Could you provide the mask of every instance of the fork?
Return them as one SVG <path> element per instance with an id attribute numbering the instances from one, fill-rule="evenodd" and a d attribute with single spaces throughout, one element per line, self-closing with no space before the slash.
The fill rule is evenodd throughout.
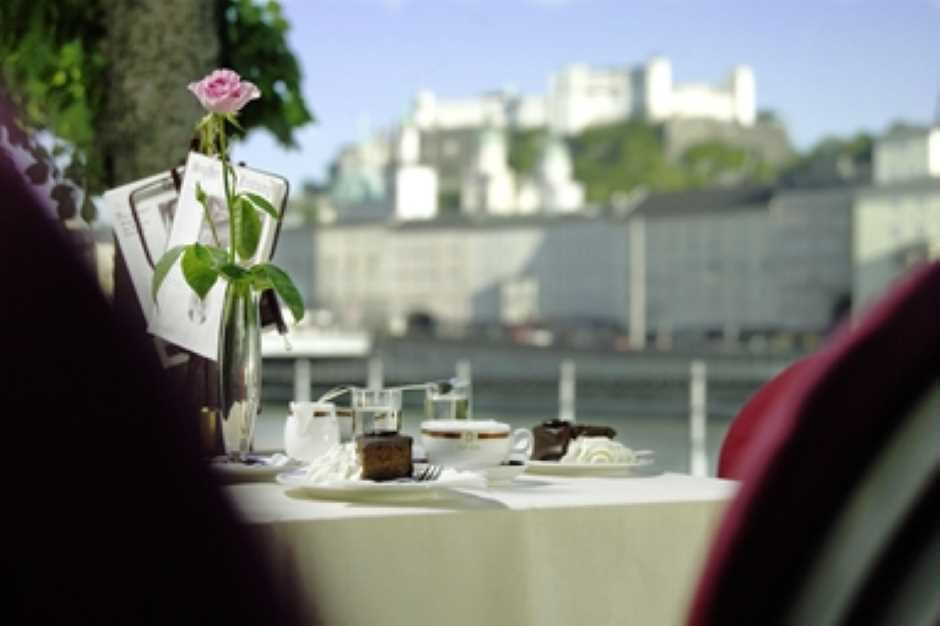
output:
<path id="1" fill-rule="evenodd" d="M 413 478 L 415 482 L 424 482 L 437 480 L 440 476 L 443 470 L 443 466 L 429 464 Z"/>

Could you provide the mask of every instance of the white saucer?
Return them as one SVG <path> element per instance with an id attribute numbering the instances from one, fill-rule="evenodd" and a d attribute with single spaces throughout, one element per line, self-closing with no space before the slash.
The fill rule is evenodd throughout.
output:
<path id="1" fill-rule="evenodd" d="M 494 487 L 508 486 L 520 475 L 526 470 L 526 463 L 514 465 L 503 464 L 489 467 L 475 471 L 483 476 L 486 480 L 488 486 Z"/>

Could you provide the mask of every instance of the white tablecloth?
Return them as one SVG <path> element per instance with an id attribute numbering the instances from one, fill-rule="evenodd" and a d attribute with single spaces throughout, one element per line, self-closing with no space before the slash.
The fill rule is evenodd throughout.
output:
<path id="1" fill-rule="evenodd" d="M 523 475 L 512 487 L 458 491 L 442 499 L 412 503 L 353 503 L 313 500 L 273 483 L 242 484 L 227 488 L 237 507 L 268 543 L 278 571 L 307 594 L 321 622 L 334 626 L 352 625 L 523 626 L 633 624 L 645 626 L 681 623 L 718 515 L 735 490 L 735 482 L 673 474 L 625 478 L 567 478 Z"/>

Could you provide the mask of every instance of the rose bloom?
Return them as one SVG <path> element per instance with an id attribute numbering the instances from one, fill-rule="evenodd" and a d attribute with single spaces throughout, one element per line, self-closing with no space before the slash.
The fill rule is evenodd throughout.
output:
<path id="1" fill-rule="evenodd" d="M 233 114 L 239 112 L 246 103 L 261 96 L 260 90 L 251 82 L 242 80 L 238 73 L 228 69 L 217 69 L 198 82 L 190 83 L 188 88 L 198 99 L 203 107 L 211 113 L 226 114 Z"/>

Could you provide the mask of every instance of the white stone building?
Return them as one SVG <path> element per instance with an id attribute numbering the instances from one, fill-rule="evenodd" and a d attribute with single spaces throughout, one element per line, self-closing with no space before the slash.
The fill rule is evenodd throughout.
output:
<path id="1" fill-rule="evenodd" d="M 655 195 L 639 202 L 627 215 L 610 219 L 585 215 L 502 218 L 467 217 L 408 223 L 383 222 L 339 224 L 318 229 L 315 235 L 315 305 L 334 309 L 346 323 L 365 323 L 377 326 L 424 312 L 442 323 L 471 324 L 596 321 L 632 330 L 634 346 L 643 348 L 651 338 L 716 335 L 737 338 L 777 332 L 823 333 L 831 326 L 837 306 L 851 290 L 851 190 L 783 193 L 758 188 Z"/>
<path id="2" fill-rule="evenodd" d="M 565 143 L 559 136 L 550 137 L 543 147 L 536 173 L 535 180 L 530 183 L 537 189 L 537 199 L 539 208 L 548 213 L 567 213 L 581 210 L 586 202 L 584 185 L 574 179 L 572 158 Z"/>
<path id="3" fill-rule="evenodd" d="M 678 84 L 673 81 L 671 62 L 663 57 L 654 57 L 644 64 L 634 67 L 597 68 L 582 64 L 568 65 L 550 76 L 546 94 L 524 96 L 505 91 L 488 93 L 476 98 L 445 100 L 428 91 L 421 91 L 415 98 L 413 116 L 418 127 L 423 131 L 486 126 L 523 129 L 547 126 L 554 132 L 569 135 L 596 125 L 637 117 L 657 122 L 669 119 L 708 119 L 748 126 L 753 126 L 756 118 L 756 85 L 752 70 L 746 66 L 735 67 L 724 84 L 714 85 L 699 83 Z"/>
<path id="4" fill-rule="evenodd" d="M 517 194 L 515 173 L 509 168 L 506 140 L 502 130 L 491 127 L 481 132 L 476 158 L 471 168 L 465 173 L 461 191 L 461 211 L 466 214 L 480 214 L 507 215 L 517 212 Z"/>
<path id="5" fill-rule="evenodd" d="M 859 192 L 854 208 L 853 253 L 853 301 L 857 307 L 862 307 L 918 262 L 940 258 L 940 126 L 928 127 L 905 127 L 892 129 L 876 141 L 873 152 L 874 166 L 874 185 Z"/>
<path id="6" fill-rule="evenodd" d="M 940 177 L 940 125 L 930 128 L 901 128 L 890 131 L 876 142 L 873 155 L 874 165 L 874 183 L 881 185 L 920 179 Z"/>
<path id="7" fill-rule="evenodd" d="M 536 320 L 575 318 L 621 319 L 626 306 L 626 283 L 620 279 L 625 262 L 626 238 L 623 223 L 613 227 L 607 221 L 580 217 L 549 218 L 538 217 L 522 219 L 478 220 L 459 219 L 404 223 L 361 223 L 320 227 L 314 234 L 314 305 L 334 310 L 344 323 L 380 326 L 405 319 L 411 313 L 427 313 L 440 321 L 460 324 L 481 323 L 517 323 Z"/>
<path id="8" fill-rule="evenodd" d="M 420 154 L 420 135 L 416 127 L 410 123 L 404 123 L 399 131 L 397 157 L 394 173 L 394 197 L 395 217 L 400 220 L 432 219 L 438 215 L 438 181 L 437 172 L 431 167 L 419 164 Z"/>
<path id="9" fill-rule="evenodd" d="M 542 146 L 539 161 L 533 176 L 519 178 L 509 166 L 505 135 L 505 131 L 491 127 L 482 131 L 474 163 L 464 176 L 461 191 L 461 212 L 468 215 L 518 215 L 540 213 L 569 213 L 583 209 L 585 198 L 584 186 L 573 178 L 573 165 L 565 143 L 560 137 L 549 137 Z"/>
<path id="10" fill-rule="evenodd" d="M 940 178 L 925 178 L 918 180 L 871 187 L 860 191 L 854 207 L 854 226 L 852 243 L 854 271 L 853 282 L 853 301 L 857 307 L 863 307 L 895 280 L 918 262 L 940 258 Z"/>
<path id="11" fill-rule="evenodd" d="M 932 129 L 903 141 L 895 134 L 876 144 L 876 185 L 794 190 L 740 188 L 637 196 L 617 206 L 615 217 L 540 214 L 494 219 L 483 209 L 489 206 L 504 206 L 503 212 L 525 213 L 550 206 L 555 213 L 566 213 L 564 180 L 570 182 L 570 165 L 549 141 L 534 179 L 518 181 L 518 190 L 510 194 L 515 179 L 505 177 L 505 146 L 498 131 L 491 130 L 492 143 L 479 153 L 478 171 L 491 177 L 475 188 L 491 197 L 460 217 L 416 222 L 371 221 L 322 227 L 314 233 L 313 299 L 316 305 L 335 309 L 345 322 L 380 325 L 418 311 L 454 324 L 548 322 L 595 319 L 629 329 L 633 346 L 640 348 L 656 337 L 658 345 L 669 345 L 674 337 L 718 335 L 734 339 L 777 333 L 825 334 L 852 306 L 857 312 L 919 261 L 940 258 L 940 175 L 933 174 Z M 502 176 L 505 189 L 493 184 Z"/>

